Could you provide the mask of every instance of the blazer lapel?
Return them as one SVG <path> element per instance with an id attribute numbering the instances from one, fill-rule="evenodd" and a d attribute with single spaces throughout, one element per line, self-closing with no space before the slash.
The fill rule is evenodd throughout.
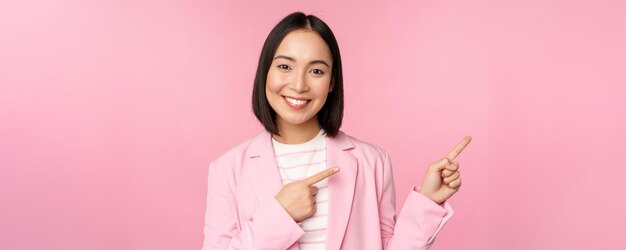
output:
<path id="1" fill-rule="evenodd" d="M 347 135 L 340 130 L 335 138 L 326 137 L 327 147 L 327 167 L 340 167 L 340 172 L 328 178 L 329 192 L 329 211 L 326 244 L 326 249 L 340 249 L 346 230 L 347 225 L 351 210 L 355 187 L 358 165 L 356 158 L 348 151 L 355 147 Z M 275 158 L 271 141 L 271 134 L 263 129 L 251 142 L 246 153 L 246 158 L 248 158 L 253 165 L 250 169 L 251 174 L 249 177 L 255 190 L 258 200 L 263 201 L 269 197 L 273 198 L 278 193 L 282 187 L 282 182 Z M 296 246 L 289 249 L 299 249 L 295 243 Z"/>
<path id="2" fill-rule="evenodd" d="M 328 178 L 329 192 L 329 205 L 328 227 L 326 241 L 326 249 L 331 250 L 340 249 L 342 244 L 351 210 L 355 187 L 356 178 L 358 170 L 358 164 L 356 158 L 348 151 L 355 147 L 348 137 L 341 130 L 334 139 L 327 136 L 327 167 L 339 167 L 340 171 L 336 174 Z"/>
<path id="3" fill-rule="evenodd" d="M 279 192 L 282 187 L 282 182 L 275 158 L 271 141 L 271 134 L 264 130 L 255 137 L 250 144 L 246 153 L 246 157 L 249 158 L 251 166 L 249 179 L 250 178 L 259 202 L 266 200 L 268 198 L 273 198 Z"/>

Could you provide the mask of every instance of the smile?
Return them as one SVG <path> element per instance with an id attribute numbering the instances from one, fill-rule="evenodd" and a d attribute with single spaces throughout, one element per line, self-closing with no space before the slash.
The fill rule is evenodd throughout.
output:
<path id="1" fill-rule="evenodd" d="M 306 107 L 311 100 L 305 99 L 297 99 L 289 97 L 283 96 L 283 98 L 289 106 L 295 109 L 301 109 Z"/>

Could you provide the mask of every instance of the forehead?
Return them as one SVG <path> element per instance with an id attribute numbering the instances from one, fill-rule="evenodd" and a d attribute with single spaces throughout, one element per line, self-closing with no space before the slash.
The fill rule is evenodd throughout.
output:
<path id="1" fill-rule="evenodd" d="M 319 59 L 326 59 L 331 61 L 332 56 L 329 47 L 321 37 L 316 32 L 308 30 L 295 30 L 287 34 L 281 42 L 277 49 L 276 54 L 284 55 L 292 57 L 299 61 L 304 60 L 309 61 Z"/>

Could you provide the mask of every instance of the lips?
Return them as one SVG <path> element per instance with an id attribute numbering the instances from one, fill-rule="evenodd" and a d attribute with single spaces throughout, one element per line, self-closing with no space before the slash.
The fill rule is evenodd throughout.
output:
<path id="1" fill-rule="evenodd" d="M 299 98 L 295 98 L 284 96 L 283 95 L 283 100 L 285 100 L 286 104 L 292 108 L 296 110 L 305 108 L 310 102 L 310 100 L 308 99 Z"/>
<path id="2" fill-rule="evenodd" d="M 301 98 L 289 96 L 285 96 L 283 95 L 282 97 L 290 98 L 291 99 L 302 101 L 304 100 L 308 101 L 311 99 Z"/>

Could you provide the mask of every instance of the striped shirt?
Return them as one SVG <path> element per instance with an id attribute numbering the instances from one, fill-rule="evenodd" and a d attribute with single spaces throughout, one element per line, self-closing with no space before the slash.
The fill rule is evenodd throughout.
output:
<path id="1" fill-rule="evenodd" d="M 284 144 L 279 142 L 272 138 L 274 153 L 279 169 L 283 185 L 287 184 L 294 181 L 309 177 L 327 168 L 326 161 L 326 133 L 322 128 L 317 136 L 309 141 L 301 144 Z M 318 188 L 318 192 L 316 196 L 316 202 L 317 208 L 315 213 L 310 217 L 298 223 L 305 232 L 298 241 L 301 250 L 325 249 L 328 208 L 328 180 L 326 179 L 314 184 Z"/>

